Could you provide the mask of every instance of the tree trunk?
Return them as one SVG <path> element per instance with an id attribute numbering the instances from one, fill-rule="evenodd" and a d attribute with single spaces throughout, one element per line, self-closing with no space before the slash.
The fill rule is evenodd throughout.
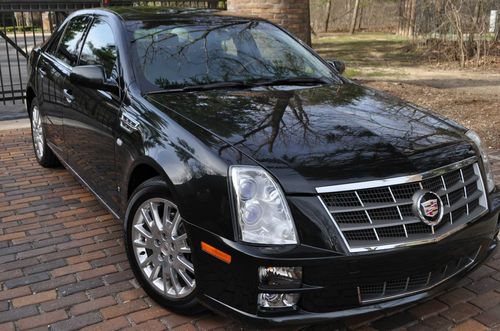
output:
<path id="1" fill-rule="evenodd" d="M 330 10 L 331 12 L 332 1 L 334 0 L 330 0 L 327 2 L 326 13 L 326 18 L 325 23 L 324 32 L 328 32 L 329 28 L 330 18 L 331 14 Z"/>
<path id="2" fill-rule="evenodd" d="M 411 0 L 410 15 L 408 32 L 408 36 L 414 36 L 416 31 L 415 32 L 416 24 L 416 13 L 417 1 L 415 0 Z"/>
<path id="3" fill-rule="evenodd" d="M 350 30 L 350 34 L 354 34 L 356 27 L 356 23 L 358 18 L 359 12 L 359 8 L 360 0 L 356 0 L 355 2 L 354 9 L 352 15 L 351 25 Z"/>
<path id="4" fill-rule="evenodd" d="M 398 14 L 398 32 L 397 30 L 398 35 L 402 35 L 404 30 L 404 24 L 405 16 L 404 18 L 405 13 L 404 8 L 405 10 L 405 0 L 401 0 L 399 1 Z"/>
<path id="5" fill-rule="evenodd" d="M 359 31 L 361 30 L 361 26 L 364 13 L 364 6 L 360 6 L 359 10 L 357 26 L 357 30 Z"/>

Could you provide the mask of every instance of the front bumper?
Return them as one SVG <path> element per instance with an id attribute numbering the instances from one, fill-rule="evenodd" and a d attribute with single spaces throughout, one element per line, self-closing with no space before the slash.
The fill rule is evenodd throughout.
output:
<path id="1" fill-rule="evenodd" d="M 490 212 L 471 223 L 464 229 L 436 243 L 385 251 L 362 254 L 337 253 L 332 251 L 303 245 L 274 247 L 258 247 L 228 240 L 207 232 L 193 225 L 188 225 L 193 244 L 193 258 L 195 263 L 199 300 L 211 309 L 254 324 L 271 324 L 278 325 L 311 323 L 343 318 L 408 304 L 435 295 L 461 278 L 486 260 L 496 248 L 499 225 L 500 194 L 496 193 L 491 200 Z M 404 279 L 445 269 L 468 257 L 472 257 L 470 263 L 462 263 L 441 279 L 425 287 L 385 297 L 377 301 L 364 301 L 360 296 L 360 288 L 389 283 L 393 280 Z M 257 270 L 259 266 L 303 266 L 303 286 L 299 289 L 272 290 L 260 288 Z M 258 292 L 273 292 L 280 293 L 285 291 L 300 293 L 301 298 L 295 310 L 271 312 L 259 309 L 257 305 Z M 227 264 L 207 254 L 200 249 L 201 240 L 232 256 L 231 264 Z"/>

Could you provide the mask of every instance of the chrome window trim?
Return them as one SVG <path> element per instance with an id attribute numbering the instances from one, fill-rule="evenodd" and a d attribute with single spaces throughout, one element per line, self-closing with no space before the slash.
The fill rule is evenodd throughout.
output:
<path id="1" fill-rule="evenodd" d="M 315 188 L 317 193 L 332 193 L 346 191 L 374 188 L 384 186 L 390 186 L 415 182 L 418 182 L 430 178 L 444 174 L 451 171 L 456 170 L 476 162 L 478 157 L 474 156 L 458 162 L 419 174 L 376 180 L 353 183 L 319 187 Z"/>

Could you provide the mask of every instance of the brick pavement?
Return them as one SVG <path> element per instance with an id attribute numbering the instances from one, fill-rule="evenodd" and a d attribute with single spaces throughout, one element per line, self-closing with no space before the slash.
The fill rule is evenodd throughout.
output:
<path id="1" fill-rule="evenodd" d="M 121 224 L 102 208 L 90 193 L 84 188 L 64 169 L 49 170 L 39 167 L 32 151 L 29 130 L 25 129 L 0 130 L 0 330 L 73 330 L 77 329 L 96 330 L 136 329 L 153 330 L 172 329 L 176 330 L 251 329 L 226 318 L 209 313 L 186 317 L 175 314 L 158 306 L 140 289 L 133 276 L 124 251 Z M 435 330 L 455 327 L 459 330 L 500 330 L 500 250 L 493 259 L 462 281 L 453 289 L 424 303 L 394 311 L 349 319 L 343 322 L 348 328 L 364 330 L 383 329 Z M 491 154 L 496 164 L 495 173 L 500 177 L 500 151 Z M 334 324 L 310 328 L 315 330 L 334 329 Z"/>

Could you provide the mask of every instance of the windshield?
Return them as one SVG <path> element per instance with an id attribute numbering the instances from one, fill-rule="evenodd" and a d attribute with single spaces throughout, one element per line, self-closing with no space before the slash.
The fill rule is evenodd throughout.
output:
<path id="1" fill-rule="evenodd" d="M 338 81 L 328 66 L 300 44 L 277 27 L 265 22 L 240 22 L 214 25 L 174 25 L 148 24 L 147 28 L 137 24 L 132 32 L 132 44 L 138 60 L 138 68 L 149 90 L 168 89 L 177 89 L 192 86 L 232 82 L 255 82 L 295 80 L 299 79 Z"/>

